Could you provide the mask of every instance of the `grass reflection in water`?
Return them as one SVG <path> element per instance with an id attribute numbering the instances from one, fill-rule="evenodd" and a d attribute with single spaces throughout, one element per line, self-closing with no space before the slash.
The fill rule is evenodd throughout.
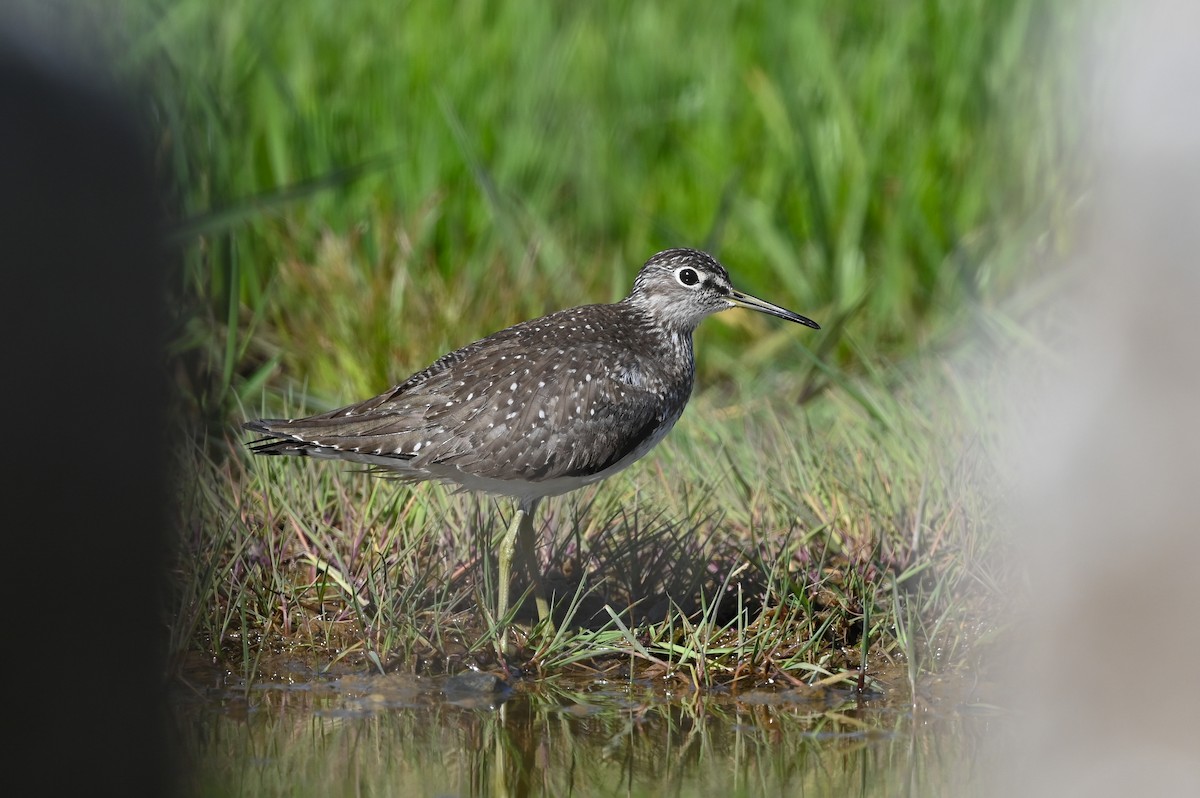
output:
<path id="1" fill-rule="evenodd" d="M 1006 717 L 988 709 L 969 688 L 954 684 L 926 684 L 919 699 L 859 699 L 850 690 L 754 691 L 740 695 L 672 694 L 648 685 L 602 683 L 519 683 L 514 691 L 470 694 L 444 690 L 444 680 L 395 674 L 297 686 L 269 686 L 177 707 L 182 749 L 188 763 L 187 792 L 200 795 L 685 795 L 690 796 L 983 794 L 1000 737 L 991 732 L 1008 728 Z"/>

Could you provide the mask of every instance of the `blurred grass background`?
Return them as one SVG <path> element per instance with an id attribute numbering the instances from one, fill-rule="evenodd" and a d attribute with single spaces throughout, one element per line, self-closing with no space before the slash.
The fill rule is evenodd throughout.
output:
<path id="1" fill-rule="evenodd" d="M 900 0 L 890 3 L 793 2 L 536 4 L 487 2 L 385 4 L 328 0 L 124 0 L 108 3 L 30 4 L 33 20 L 89 32 L 94 46 L 115 55 L 113 79 L 136 97 L 170 196 L 174 239 L 183 257 L 174 342 L 183 396 L 218 426 L 242 405 L 258 405 L 263 386 L 300 385 L 320 407 L 375 393 L 448 350 L 516 321 L 569 305 L 619 299 L 648 255 L 667 246 L 707 247 L 725 261 L 741 287 L 818 319 L 828 330 L 817 345 L 827 366 L 852 373 L 867 361 L 894 361 L 959 328 L 973 308 L 994 305 L 1025 275 L 1031 247 L 1054 245 L 1073 201 L 1072 106 L 1081 98 L 1061 66 L 1084 12 L 1073 5 L 1021 0 Z M 728 313 L 700 330 L 700 387 L 769 369 L 804 374 L 811 366 L 809 337 Z"/>
<path id="2" fill-rule="evenodd" d="M 1007 572 L 988 557 L 996 463 L 988 462 L 987 387 L 988 341 L 1028 344 L 1035 337 L 1018 317 L 1057 254 L 1067 250 L 1088 167 L 1077 154 L 1088 89 L 1068 70 L 1090 24 L 1085 4 L 1008 0 L 895 0 L 885 5 L 812 0 L 720 3 L 383 3 L 283 0 L 49 0 L 18 4 L 21 23 L 78 42 L 80 60 L 125 95 L 141 118 L 163 187 L 173 273 L 169 362 L 182 418 L 218 444 L 180 443 L 178 600 L 171 608 L 172 652 L 238 646 L 248 675 L 258 666 L 250 635 L 290 634 L 317 591 L 321 617 L 351 618 L 383 636 L 413 626 L 407 643 L 368 643 L 386 652 L 448 628 L 446 619 L 476 596 L 472 585 L 444 581 L 486 555 L 490 521 L 437 492 L 378 492 L 376 481 L 246 463 L 235 429 L 245 417 L 322 410 L 380 392 L 447 351 L 507 325 L 566 306 L 621 298 L 647 256 L 671 245 L 708 248 L 727 265 L 738 287 L 819 320 L 815 335 L 736 311 L 714 317 L 699 329 L 697 404 L 652 460 L 641 489 L 622 475 L 606 502 L 660 508 L 698 549 L 761 548 L 772 599 L 785 606 L 828 584 L 825 555 L 854 570 L 838 612 L 886 655 L 922 661 L 917 638 L 956 655 L 990 628 L 980 604 L 960 599 L 965 586 L 1003 596 Z M 350 594 L 365 585 L 396 600 L 372 617 L 328 610 L 327 573 Z M 395 564 L 418 561 L 445 594 L 429 600 Z M 791 654 L 801 671 L 848 656 L 807 644 Z M 613 512 L 600 526 L 624 540 L 640 530 Z M 552 540 L 568 534 L 568 516 L 590 493 L 546 525 Z M 654 552 L 666 533 L 650 532 L 644 551 Z"/>

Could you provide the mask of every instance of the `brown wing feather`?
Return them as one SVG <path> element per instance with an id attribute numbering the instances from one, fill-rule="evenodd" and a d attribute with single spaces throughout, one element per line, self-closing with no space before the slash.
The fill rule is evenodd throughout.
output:
<path id="1" fill-rule="evenodd" d="M 263 420 L 251 428 L 286 440 L 261 442 L 258 452 L 302 455 L 306 448 L 375 454 L 397 458 L 397 468 L 420 470 L 435 465 L 451 465 L 476 476 L 534 481 L 597 473 L 623 459 L 672 414 L 680 392 L 690 391 L 690 376 L 655 372 L 656 353 L 631 353 L 627 342 L 631 327 L 645 322 L 626 316 L 618 304 L 563 311 L 507 329 L 448 354 L 394 388 L 370 399 L 299 420 Z"/>

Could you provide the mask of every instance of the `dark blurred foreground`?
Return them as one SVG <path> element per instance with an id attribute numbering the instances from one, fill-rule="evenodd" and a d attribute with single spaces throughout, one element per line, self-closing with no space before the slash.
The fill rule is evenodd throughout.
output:
<path id="1" fill-rule="evenodd" d="M 48 42 L 36 42 L 0 26 L 0 238 L 4 271 L 4 439 L 10 458 L 6 471 L 7 519 L 8 675 L 17 681 L 6 759 L 17 764 L 12 776 L 46 794 L 81 794 L 99 789 L 120 795 L 163 795 L 173 792 L 161 702 L 163 630 L 157 599 L 163 568 L 165 473 L 161 363 L 164 260 L 157 239 L 158 208 L 146 151 L 126 110 Z"/>

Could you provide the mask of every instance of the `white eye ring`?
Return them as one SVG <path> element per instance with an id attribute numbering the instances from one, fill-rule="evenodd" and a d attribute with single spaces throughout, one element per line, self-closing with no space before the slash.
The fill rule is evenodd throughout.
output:
<path id="1" fill-rule="evenodd" d="M 675 276 L 678 283 L 686 287 L 694 288 L 703 282 L 701 277 L 695 269 L 689 266 L 685 266 L 675 270 Z"/>

